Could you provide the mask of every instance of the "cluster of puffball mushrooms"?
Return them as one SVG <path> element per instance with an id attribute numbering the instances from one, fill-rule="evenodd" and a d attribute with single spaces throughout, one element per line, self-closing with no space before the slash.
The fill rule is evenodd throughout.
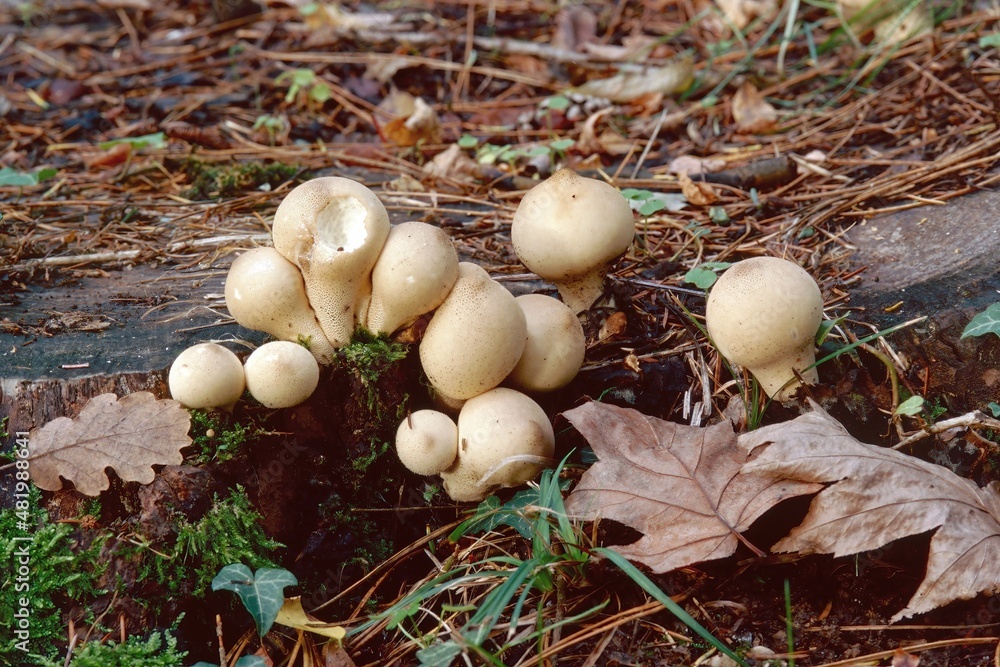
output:
<path id="1" fill-rule="evenodd" d="M 510 234 L 516 254 L 532 272 L 556 285 L 562 300 L 537 293 L 516 298 L 475 263 L 460 262 L 450 238 L 440 228 L 416 221 L 390 226 L 388 214 L 376 195 L 358 182 L 338 177 L 319 177 L 294 188 L 280 203 L 272 224 L 273 247 L 252 248 L 233 261 L 225 286 L 226 305 L 237 323 L 276 338 L 254 350 L 243 365 L 231 351 L 215 343 L 198 344 L 180 353 L 169 371 L 170 394 L 187 408 L 233 407 L 245 389 L 267 408 L 291 407 L 309 398 L 319 382 L 319 366 L 332 363 L 337 349 L 349 343 L 357 327 L 389 336 L 431 315 L 419 343 L 419 357 L 439 410 L 418 410 L 397 427 L 396 449 L 402 464 L 419 475 L 441 475 L 445 491 L 455 501 L 480 501 L 497 488 L 522 485 L 552 462 L 554 431 L 544 411 L 528 394 L 555 390 L 568 384 L 577 375 L 585 357 L 585 336 L 578 317 L 601 297 L 608 268 L 632 245 L 636 227 L 629 202 L 611 185 L 563 169 L 527 192 L 514 215 Z M 823 310 L 817 284 L 797 264 L 774 258 L 758 258 L 733 265 L 719 280 L 708 301 L 708 329 L 723 356 L 753 372 L 770 395 L 799 378 L 815 382 L 815 371 L 803 371 L 812 361 L 812 340 Z M 771 284 L 772 265 L 785 282 Z"/>

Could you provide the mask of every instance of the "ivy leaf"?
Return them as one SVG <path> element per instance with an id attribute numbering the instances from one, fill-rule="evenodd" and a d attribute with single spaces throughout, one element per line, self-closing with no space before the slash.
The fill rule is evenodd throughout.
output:
<path id="1" fill-rule="evenodd" d="M 993 333 L 1000 337 L 1000 303 L 995 303 L 982 312 L 977 315 L 971 320 L 962 333 L 961 338 L 963 339 L 969 336 L 981 336 L 989 333 Z"/>
<path id="2" fill-rule="evenodd" d="M 263 637 L 269 631 L 284 603 L 284 588 L 298 583 L 296 577 L 290 572 L 283 569 L 261 568 L 254 574 L 247 566 L 240 564 L 231 564 L 223 568 L 212 581 L 212 590 L 229 590 L 236 593 L 255 621 L 259 636 Z"/>
<path id="3" fill-rule="evenodd" d="M 895 414 L 911 416 L 919 414 L 923 410 L 924 402 L 923 397 L 916 395 L 918 396 L 912 396 L 899 404 L 895 411 Z"/>

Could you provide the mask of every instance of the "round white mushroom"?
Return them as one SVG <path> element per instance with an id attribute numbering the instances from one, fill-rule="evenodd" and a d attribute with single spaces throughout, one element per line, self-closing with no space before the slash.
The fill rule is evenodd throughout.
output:
<path id="1" fill-rule="evenodd" d="M 448 235 L 440 228 L 421 222 L 406 222 L 392 228 L 372 272 L 372 291 L 367 312 L 366 326 L 372 332 L 389 334 L 415 321 L 418 317 L 435 309 L 444 301 L 458 277 L 458 255 Z"/>
<path id="2" fill-rule="evenodd" d="M 308 181 L 296 187 L 283 199 L 274 216 L 272 234 L 275 249 L 299 268 L 303 276 L 307 295 L 319 323 L 331 344 L 337 347 L 347 344 L 353 335 L 358 302 L 370 287 L 371 271 L 389 233 L 390 223 L 385 208 L 373 192 L 359 182 L 339 177 L 323 177 Z"/>
<path id="3" fill-rule="evenodd" d="M 320 363 L 331 364 L 335 350 L 323 332 L 308 301 L 301 273 L 296 266 L 271 247 L 260 247 L 248 251 L 239 256 L 230 267 L 225 284 L 225 297 L 228 310 L 240 325 L 269 334 L 280 340 L 305 343 Z"/>
<path id="4" fill-rule="evenodd" d="M 501 285 L 491 279 L 484 269 L 472 263 L 462 262 L 459 266 L 459 276 L 448 296 L 435 312 L 429 323 L 419 346 L 419 354 L 422 367 L 435 391 L 450 399 L 469 399 L 497 386 L 515 367 L 526 345 L 527 327 L 524 313 L 513 296 Z"/>
<path id="5" fill-rule="evenodd" d="M 470 399 L 464 404 L 458 418 L 458 456 L 453 466 L 441 473 L 445 491 L 454 501 L 465 502 L 480 501 L 498 488 L 518 486 L 531 480 L 543 469 L 549 465 L 554 454 L 554 432 L 546 414 L 538 404 L 523 393 L 507 388 L 497 388 Z"/>
<path id="6" fill-rule="evenodd" d="M 201 343 L 190 347 L 181 352 L 171 365 L 168 376 L 168 385 L 172 397 L 187 408 L 222 408 L 230 411 L 242 395 L 245 387 L 245 380 L 243 366 L 239 359 L 231 350 L 214 343 Z"/>
<path id="7" fill-rule="evenodd" d="M 529 269 L 541 277 L 554 283 L 566 304 L 576 313 L 590 309 L 603 292 L 604 279 L 612 263 L 630 248 L 635 234 L 633 213 L 627 200 L 612 186 L 602 181 L 583 177 L 569 169 L 561 169 L 546 180 L 534 187 L 524 196 L 513 217 L 511 235 L 516 254 Z"/>
<path id="8" fill-rule="evenodd" d="M 552 391 L 568 385 L 578 373 L 584 361 L 586 349 L 585 335 L 578 317 L 567 305 L 557 299 L 542 294 L 528 294 L 515 298 L 525 314 L 528 333 L 526 347 L 508 380 L 514 387 L 525 391 L 540 392 Z"/>
<path id="9" fill-rule="evenodd" d="M 707 329 L 714 345 L 729 362 L 744 367 L 751 372 L 768 395 L 779 400 L 787 400 L 799 385 L 796 372 L 808 383 L 818 383 L 818 374 L 815 368 L 809 368 L 815 361 L 814 339 L 822 320 L 823 300 L 819 287 L 810 275 L 795 263 L 775 257 L 757 257 L 735 263 L 723 273 L 712 288 L 707 301 L 706 312 Z"/>
<path id="10" fill-rule="evenodd" d="M 448 415 L 438 411 L 424 409 L 410 414 L 399 426 L 396 434 L 395 447 L 400 460 L 407 469 L 419 475 L 434 475 L 442 472 L 452 465 L 457 455 L 458 443 L 458 427 Z"/>
<path id="11" fill-rule="evenodd" d="M 301 345 L 286 341 L 272 341 L 261 346 L 248 357 L 245 363 L 245 369 L 247 389 L 255 399 L 268 408 L 284 408 L 298 405 L 310 397 L 317 387 L 319 380 L 319 366 L 313 355 Z"/>

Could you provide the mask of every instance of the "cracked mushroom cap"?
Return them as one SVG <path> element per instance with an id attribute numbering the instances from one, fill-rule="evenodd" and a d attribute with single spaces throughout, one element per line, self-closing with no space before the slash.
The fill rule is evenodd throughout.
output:
<path id="1" fill-rule="evenodd" d="M 562 169 L 527 192 L 512 219 L 511 236 L 515 252 L 526 267 L 541 277 L 555 284 L 565 303 L 576 313 L 589 309 L 602 294 L 604 279 L 612 263 L 630 248 L 635 234 L 633 213 L 628 202 L 617 189 L 605 182 L 580 176 L 570 169 Z"/>
<path id="2" fill-rule="evenodd" d="M 438 227 L 420 222 L 406 222 L 392 228 L 372 272 L 372 292 L 368 306 L 366 326 L 372 332 L 389 334 L 415 321 L 418 317 L 435 309 L 444 301 L 458 277 L 458 256 L 449 236 Z"/>
<path id="3" fill-rule="evenodd" d="M 293 342 L 304 341 L 320 363 L 331 364 L 335 351 L 319 324 L 307 298 L 302 276 L 298 268 L 271 247 L 259 247 L 243 253 L 231 265 L 225 284 L 225 297 L 228 310 L 241 326 L 270 334 L 278 339 Z"/>
<path id="4" fill-rule="evenodd" d="M 553 428 L 543 409 L 528 396 L 513 389 L 497 388 L 470 399 L 463 406 L 458 418 L 458 457 L 452 466 L 441 473 L 445 490 L 452 499 L 459 502 L 473 502 L 482 500 L 497 488 L 518 486 L 531 480 L 543 469 L 548 466 L 555 449 Z"/>
<path id="5" fill-rule="evenodd" d="M 245 378 L 242 364 L 239 359 L 231 350 L 214 343 L 202 343 L 190 347 L 181 352 L 171 365 L 168 376 L 168 384 L 171 396 L 187 408 L 222 408 L 230 411 L 242 395 L 245 387 Z"/>
<path id="6" fill-rule="evenodd" d="M 456 424 L 447 414 L 434 410 L 419 410 L 409 415 L 398 427 L 395 442 L 396 450 L 400 460 L 407 469 L 419 475 L 434 475 L 442 472 L 452 465 L 457 455 L 458 443 L 458 429 Z"/>
<path id="7" fill-rule="evenodd" d="M 808 384 L 819 382 L 816 368 L 805 369 L 815 362 L 814 339 L 822 320 L 823 300 L 819 287 L 810 275 L 794 262 L 774 257 L 757 257 L 736 262 L 722 274 L 711 289 L 706 306 L 706 326 L 713 342 L 722 356 L 732 363 L 744 367 L 753 374 L 768 395 L 779 400 L 787 400 L 798 386 L 795 376 L 796 370 Z"/>
<path id="8" fill-rule="evenodd" d="M 528 294 L 515 298 L 525 314 L 528 334 L 526 346 L 518 363 L 508 377 L 508 381 L 516 388 L 526 391 L 539 392 L 553 391 L 569 384 L 577 375 L 584 361 L 586 349 L 586 342 L 583 328 L 576 314 L 567 305 L 555 298 L 540 294 Z"/>
<path id="9" fill-rule="evenodd" d="M 511 293 L 489 276 L 484 269 L 472 263 L 460 262 L 459 275 L 450 293 L 432 316 L 419 346 L 419 354 L 422 367 L 435 391 L 450 399 L 469 399 L 497 386 L 515 367 L 526 345 L 527 327 L 524 313 Z"/>
<path id="10" fill-rule="evenodd" d="M 272 228 L 274 247 L 279 253 L 298 267 L 302 274 L 309 301 L 324 332 L 332 345 L 339 347 L 349 343 L 355 327 L 355 313 L 359 301 L 370 288 L 371 271 L 391 229 L 388 214 L 376 195 L 364 185 L 349 179 L 338 177 L 321 177 L 306 182 L 293 189 L 282 201 L 275 213 Z"/>
<path id="11" fill-rule="evenodd" d="M 317 361 L 309 351 L 301 345 L 286 341 L 273 341 L 260 346 L 245 361 L 246 385 L 253 397 L 268 408 L 284 408 L 298 405 L 310 397 L 317 387 L 319 380 L 319 367 Z"/>

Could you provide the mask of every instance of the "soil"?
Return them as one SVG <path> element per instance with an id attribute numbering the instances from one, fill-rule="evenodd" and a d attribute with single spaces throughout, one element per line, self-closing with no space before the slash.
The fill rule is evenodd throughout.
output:
<path id="1" fill-rule="evenodd" d="M 891 420 L 898 392 L 923 395 L 943 419 L 983 408 L 1000 397 L 1000 337 L 960 338 L 968 319 L 998 299 L 1000 242 L 995 217 L 1000 111 L 997 54 L 979 40 L 998 28 L 995 10 L 932 3 L 937 21 L 933 34 L 881 52 L 870 30 L 849 41 L 838 18 L 817 7 L 802 7 L 799 25 L 780 75 L 777 40 L 748 51 L 779 18 L 749 24 L 745 44 L 686 1 L 584 3 L 571 10 L 543 1 L 369 3 L 320 4 L 313 14 L 279 2 L 59 2 L 0 5 L 0 177 L 52 168 L 56 175 L 37 184 L 0 186 L 0 415 L 11 435 L 78 412 L 92 395 L 149 391 L 166 398 L 165 373 L 179 349 L 207 339 L 235 340 L 242 356 L 266 338 L 230 320 L 222 296 L 227 267 L 240 250 L 268 242 L 268 223 L 280 199 L 298 182 L 319 175 L 346 175 L 367 183 L 385 202 L 394 223 L 418 218 L 447 230 L 464 260 L 478 262 L 515 294 L 554 290 L 521 267 L 510 245 L 510 218 L 524 190 L 562 165 L 685 205 L 640 213 L 637 247 L 617 264 L 604 300 L 583 317 L 589 343 L 586 366 L 571 386 L 538 400 L 557 426 L 557 457 L 571 454 L 565 475 L 570 484 L 589 463 L 587 446 L 557 415 L 591 397 L 687 425 L 733 416 L 739 390 L 688 313 L 704 314 L 704 291 L 683 278 L 695 266 L 764 254 L 789 257 L 806 267 L 821 285 L 830 317 L 849 316 L 825 350 L 920 315 L 929 318 L 820 367 L 822 382 L 809 393 L 859 440 L 888 446 L 934 422 L 930 415 Z M 87 499 L 71 488 L 43 495 L 51 519 L 74 522 L 76 544 L 112 535 L 102 558 L 119 592 L 81 603 L 133 636 L 173 625 L 190 660 L 218 661 L 215 614 L 221 614 L 229 647 L 253 628 L 228 594 L 168 589 L 144 576 L 127 544 L 136 536 L 169 549 L 180 520 L 198 522 L 216 494 L 246 488 L 266 534 L 284 545 L 274 558 L 297 576 L 305 608 L 350 627 L 397 599 L 472 542 L 449 542 L 449 530 L 473 509 L 402 469 L 388 444 L 406 412 L 432 405 L 411 338 L 397 342 L 397 360 L 376 342 L 324 369 L 319 391 L 302 406 L 274 412 L 248 400 L 192 429 L 194 440 L 219 448 L 238 423 L 250 429 L 226 459 L 189 447 L 183 465 L 161 467 L 151 486 L 114 480 L 97 516 L 86 515 Z M 923 576 L 930 533 L 854 556 L 756 557 L 749 552 L 652 578 L 718 637 L 743 650 L 760 645 L 785 654 L 790 620 L 797 665 L 909 664 L 900 648 L 917 646 L 921 665 L 996 665 L 999 603 L 986 595 L 890 625 Z M 559 665 L 695 665 L 714 659 L 677 619 L 654 605 L 633 620 L 617 620 L 650 600 L 633 582 L 595 558 L 569 595 L 577 609 L 610 600 L 602 613 L 562 631 L 596 630 L 557 654 Z M 648 94 L 615 104 L 566 92 L 567 87 L 629 69 L 634 56 L 596 54 L 651 35 L 646 67 L 667 67 L 686 52 L 696 54 L 690 91 Z M 996 433 L 963 430 L 927 438 L 906 449 L 984 485 L 1000 480 Z M 416 664 L 414 644 L 383 628 L 353 636 L 344 645 L 356 665 Z M 763 516 L 746 536 L 764 551 L 804 517 L 809 498 L 788 501 Z M 747 121 L 736 92 L 751 87 L 780 111 L 762 125 Z M 721 160 L 698 184 L 682 184 L 671 161 L 678 157 Z M 428 130 L 407 126 L 406 95 L 429 102 L 436 120 Z M 526 555 L 531 546 L 504 528 L 495 551 L 486 544 L 476 556 Z M 611 546 L 637 538 L 629 527 L 601 524 L 600 541 Z M 768 408 L 764 424 L 793 419 L 801 404 Z M 59 610 L 67 626 L 85 617 L 77 601 Z M 0 470 L 0 495 L 11 505 L 13 476 Z M 277 637 L 271 656 L 287 656 L 294 637 Z M 449 147 L 464 145 L 463 160 L 444 162 Z"/>

